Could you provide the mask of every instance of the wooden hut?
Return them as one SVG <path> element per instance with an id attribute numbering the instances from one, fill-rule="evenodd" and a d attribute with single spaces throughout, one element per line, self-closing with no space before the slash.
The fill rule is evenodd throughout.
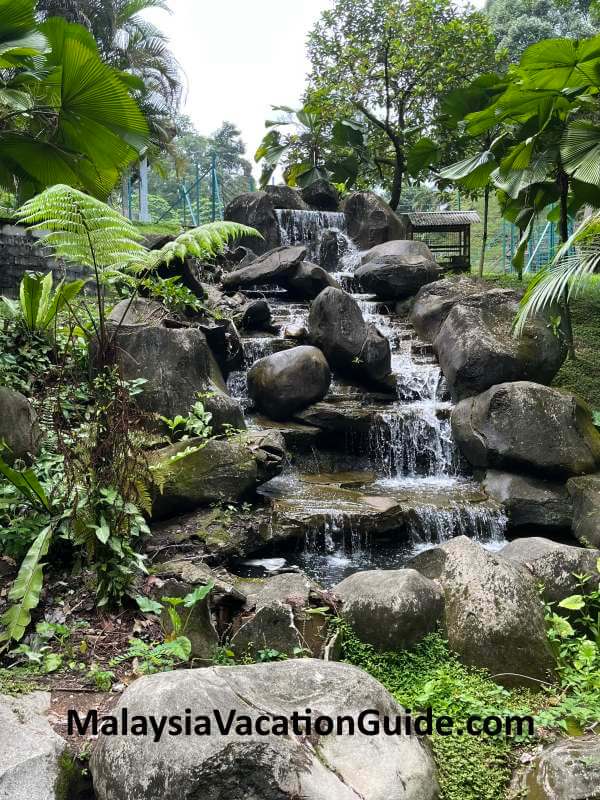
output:
<path id="1" fill-rule="evenodd" d="M 400 214 L 406 233 L 406 238 L 423 241 L 429 246 L 437 262 L 445 268 L 461 271 L 470 269 L 471 261 L 471 225 L 481 223 L 477 211 L 437 211 L 433 212 L 415 211 Z"/>

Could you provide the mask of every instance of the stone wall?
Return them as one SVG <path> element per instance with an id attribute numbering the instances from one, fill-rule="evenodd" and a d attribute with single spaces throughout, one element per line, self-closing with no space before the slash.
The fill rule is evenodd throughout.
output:
<path id="1" fill-rule="evenodd" d="M 47 273 L 50 268 L 55 275 L 55 283 L 62 278 L 69 280 L 85 277 L 88 273 L 86 269 L 71 265 L 67 265 L 61 260 L 50 259 L 45 257 L 49 250 L 42 245 L 44 234 L 40 233 L 29 233 L 23 227 L 0 221 L 0 294 L 9 297 L 17 297 L 20 282 L 24 273 L 28 271 Z"/>

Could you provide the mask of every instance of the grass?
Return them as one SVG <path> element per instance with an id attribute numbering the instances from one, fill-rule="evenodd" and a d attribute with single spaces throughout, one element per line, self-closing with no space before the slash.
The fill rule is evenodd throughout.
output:
<path id="1" fill-rule="evenodd" d="M 449 716 L 460 725 L 468 716 L 476 714 L 482 717 L 493 714 L 500 716 L 527 715 L 542 704 L 541 696 L 525 690 L 507 690 L 492 681 L 485 672 L 463 665 L 449 649 L 445 640 L 438 634 L 429 635 L 409 651 L 380 653 L 358 639 L 349 628 L 342 623 L 343 641 L 343 660 L 362 668 L 383 684 L 399 703 L 415 714 L 419 709 L 432 708 L 434 717 Z M 430 740 L 437 767 L 440 786 L 440 800 L 500 800 L 505 797 L 522 740 L 500 737 L 458 735 L 442 736 L 434 733 Z"/>

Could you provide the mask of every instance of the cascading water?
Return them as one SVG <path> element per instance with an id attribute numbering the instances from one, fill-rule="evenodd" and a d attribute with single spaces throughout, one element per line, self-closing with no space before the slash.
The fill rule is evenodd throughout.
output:
<path id="1" fill-rule="evenodd" d="M 304 532 L 304 550 L 289 558 L 323 585 L 330 585 L 359 569 L 398 568 L 417 552 L 462 533 L 493 549 L 502 543 L 507 521 L 500 506 L 488 501 L 480 487 L 469 478 L 452 436 L 450 421 L 452 407 L 445 382 L 431 346 L 419 339 L 411 325 L 394 314 L 393 307 L 368 295 L 353 293 L 367 323 L 374 324 L 390 343 L 397 397 L 374 406 L 366 451 L 356 456 L 356 441 L 346 454 L 343 469 L 356 471 L 322 475 L 322 452 L 309 461 L 315 472 L 301 475 L 297 467 L 263 487 L 265 496 L 285 504 L 289 520 Z M 282 244 L 306 244 L 309 258 L 319 264 L 321 243 L 325 230 L 336 231 L 342 243 L 334 276 L 347 291 L 355 291 L 353 271 L 362 256 L 347 237 L 345 215 L 331 212 L 278 210 Z M 269 302 L 283 338 L 289 329 L 305 327 L 309 304 L 290 303 L 278 292 Z M 258 358 L 276 350 L 277 336 L 244 339 L 244 366 L 246 370 Z M 370 406 L 369 392 L 334 378 L 329 397 Z M 393 507 L 399 520 L 373 534 L 373 502 Z M 357 476 L 357 487 L 352 491 L 342 488 L 344 475 Z M 246 396 L 245 383 L 237 373 L 234 382 L 238 396 Z M 350 443 L 354 434 L 341 434 Z"/>

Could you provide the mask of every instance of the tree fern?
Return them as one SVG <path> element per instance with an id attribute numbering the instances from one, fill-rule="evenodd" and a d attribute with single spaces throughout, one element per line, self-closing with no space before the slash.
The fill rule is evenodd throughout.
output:
<path id="1" fill-rule="evenodd" d="M 516 319 L 514 327 L 515 336 L 521 335 L 529 318 L 541 311 L 565 299 L 567 303 L 582 290 L 600 266 L 600 212 L 596 212 L 586 220 L 582 224 L 561 247 L 552 261 L 533 277 L 521 302 L 521 307 Z"/>
<path id="2" fill-rule="evenodd" d="M 183 259 L 190 255 L 202 260 L 211 260 L 223 252 L 228 244 L 237 239 L 247 236 L 262 238 L 261 234 L 253 228 L 238 223 L 227 221 L 216 221 L 184 232 L 173 241 L 169 242 L 158 250 L 149 252 L 141 266 L 151 270 L 163 264 L 168 264 L 176 259 Z"/>

